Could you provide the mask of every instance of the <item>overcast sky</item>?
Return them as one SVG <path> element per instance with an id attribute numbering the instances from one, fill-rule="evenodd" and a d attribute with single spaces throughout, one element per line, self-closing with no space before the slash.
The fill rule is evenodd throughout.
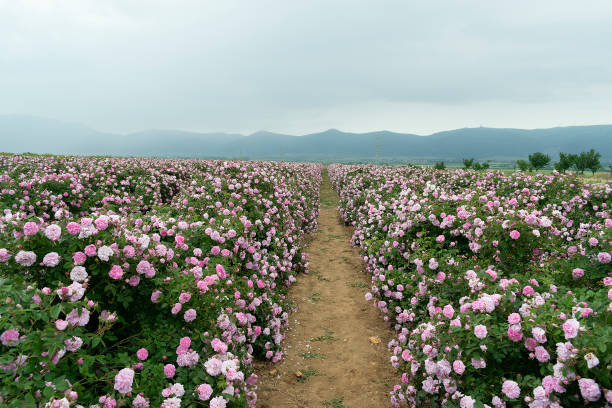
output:
<path id="1" fill-rule="evenodd" d="M 466 1 L 250 0 L 241 1 L 119 0 L 28 1 L 0 0 L 0 114 L 28 114 L 84 124 L 99 130 L 121 132 L 158 128 L 251 133 L 260 129 L 301 134 L 333 128 L 360 132 L 384 129 L 422 134 L 446 129 L 479 126 L 533 128 L 563 125 L 612 123 L 612 1 L 490 1 Z"/>

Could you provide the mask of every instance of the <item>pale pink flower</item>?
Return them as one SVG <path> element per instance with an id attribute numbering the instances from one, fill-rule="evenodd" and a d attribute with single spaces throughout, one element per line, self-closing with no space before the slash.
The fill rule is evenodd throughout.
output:
<path id="1" fill-rule="evenodd" d="M 80 251 L 73 253 L 73 261 L 75 265 L 83 265 L 87 259 L 87 255 L 84 253 Z"/>
<path id="2" fill-rule="evenodd" d="M 547 351 L 544 347 L 540 346 L 536 346 L 535 349 L 535 355 L 537 360 L 542 363 L 547 362 L 549 361 L 550 357 L 549 353 Z"/>
<path id="3" fill-rule="evenodd" d="M 611 259 L 612 261 L 612 257 L 609 253 L 605 252 L 601 252 L 598 254 L 598 258 L 599 262 L 605 264 L 610 263 Z"/>
<path id="4" fill-rule="evenodd" d="M 48 267 L 54 267 L 58 265 L 60 261 L 59 253 L 55 252 L 51 252 L 46 254 L 43 259 L 43 264 Z"/>
<path id="5" fill-rule="evenodd" d="M 51 225 L 47 226 L 44 231 L 45 236 L 50 240 L 53 241 L 58 241 L 61 235 L 61 227 L 55 224 Z"/>
<path id="6" fill-rule="evenodd" d="M 590 369 L 598 365 L 599 365 L 600 362 L 596 355 L 591 352 L 585 354 L 584 359 L 586 360 L 588 368 Z"/>
<path id="7" fill-rule="evenodd" d="M 19 340 L 19 332 L 15 329 L 11 329 L 4 331 L 0 336 L 0 340 L 4 346 L 14 346 Z"/>
<path id="8" fill-rule="evenodd" d="M 227 350 L 227 345 L 222 341 L 217 338 L 216 338 L 212 340 L 211 345 L 215 352 L 221 353 L 225 353 Z"/>
<path id="9" fill-rule="evenodd" d="M 223 397 L 219 396 L 210 400 L 210 405 L 209 403 L 210 408 L 226 408 L 227 404 L 227 402 Z"/>
<path id="10" fill-rule="evenodd" d="M 73 235 L 77 235 L 81 231 L 81 227 L 78 223 L 74 222 L 71 222 L 66 225 L 66 228 L 69 234 Z"/>
<path id="11" fill-rule="evenodd" d="M 68 325 L 68 322 L 65 320 L 59 319 L 55 321 L 55 325 L 57 329 L 61 331 L 65 330 Z"/>
<path id="12" fill-rule="evenodd" d="M 216 376 L 220 374 L 221 372 L 222 365 L 222 361 L 214 357 L 207 360 L 204 364 L 207 373 L 212 376 Z"/>
<path id="13" fill-rule="evenodd" d="M 31 251 L 26 251 L 20 250 L 15 257 L 15 260 L 19 265 L 24 266 L 30 266 L 34 264 L 35 262 L 37 257 L 35 253 Z"/>
<path id="14" fill-rule="evenodd" d="M 187 322 L 191 322 L 196 319 L 197 314 L 196 310 L 192 309 L 188 309 L 184 314 L 184 320 Z"/>
<path id="15" fill-rule="evenodd" d="M 577 279 L 583 276 L 584 276 L 584 270 L 580 268 L 574 268 L 572 271 L 572 277 L 575 279 Z"/>
<path id="16" fill-rule="evenodd" d="M 10 258 L 10 252 L 5 248 L 0 248 L 0 262 L 7 262 Z"/>
<path id="17" fill-rule="evenodd" d="M 118 392 L 122 394 L 126 394 L 132 391 L 132 385 L 135 373 L 132 369 L 128 368 L 123 368 L 115 377 L 114 389 L 118 391 Z"/>
<path id="18" fill-rule="evenodd" d="M 74 266 L 70 273 L 70 279 L 74 281 L 81 282 L 85 281 L 87 279 L 88 275 L 87 271 L 86 270 L 83 266 Z"/>
<path id="19" fill-rule="evenodd" d="M 575 319 L 568 319 L 563 323 L 562 328 L 564 332 L 566 340 L 567 339 L 575 338 L 578 334 L 578 329 L 579 331 L 580 326 L 579 322 Z"/>
<path id="20" fill-rule="evenodd" d="M 532 327 L 532 335 L 535 340 L 539 343 L 545 343 L 547 340 L 546 336 L 546 332 L 542 328 L 538 327 L 534 327 L 533 329 Z"/>
<path id="21" fill-rule="evenodd" d="M 517 313 L 512 313 L 508 316 L 508 320 L 507 318 L 509 324 L 518 324 L 521 320 L 521 316 Z"/>
<path id="22" fill-rule="evenodd" d="M 515 381 L 508 380 L 504 381 L 504 382 L 502 386 L 502 391 L 508 398 L 513 399 L 518 398 L 520 395 L 520 389 L 518 385 Z"/>
<path id="23" fill-rule="evenodd" d="M 142 361 L 146 360 L 148 357 L 148 350 L 145 348 L 140 348 L 136 353 L 138 359 Z"/>
<path id="24" fill-rule="evenodd" d="M 113 265 L 111 268 L 110 272 L 109 270 L 109 277 L 116 280 L 121 279 L 121 278 L 123 275 L 123 269 L 118 265 Z"/>
<path id="25" fill-rule="evenodd" d="M 35 235 L 38 231 L 39 229 L 38 224 L 35 223 L 30 221 L 31 222 L 26 222 L 24 225 L 24 233 L 26 236 L 30 236 Z"/>
<path id="26" fill-rule="evenodd" d="M 202 384 L 198 386 L 196 390 L 198 394 L 199 399 L 203 401 L 207 401 L 210 397 L 212 395 L 213 391 L 212 387 L 208 384 Z"/>
<path id="27" fill-rule="evenodd" d="M 476 325 L 474 329 L 474 333 L 477 338 L 482 339 L 486 337 L 487 335 L 487 330 L 486 326 L 482 325 Z"/>
<path id="28" fill-rule="evenodd" d="M 176 383 L 172 385 L 170 389 L 172 394 L 173 394 L 178 397 L 182 397 L 183 396 L 185 392 L 184 387 L 181 383 Z"/>
<path id="29" fill-rule="evenodd" d="M 463 374 L 465 370 L 465 366 L 463 362 L 460 360 L 455 360 L 453 363 L 453 369 L 457 374 L 461 375 Z"/>
<path id="30" fill-rule="evenodd" d="M 176 315 L 181 310 L 182 306 L 182 304 L 181 303 L 176 303 L 173 307 L 172 306 L 171 313 Z"/>
<path id="31" fill-rule="evenodd" d="M 475 404 L 476 401 L 470 396 L 462 396 L 460 400 L 460 408 L 473 408 Z"/>
<path id="32" fill-rule="evenodd" d="M 592 379 L 582 378 L 578 380 L 578 381 L 581 394 L 584 399 L 588 401 L 593 402 L 599 400 L 601 396 L 601 391 L 599 385 Z"/>
<path id="33" fill-rule="evenodd" d="M 65 340 L 64 343 L 66 347 L 66 350 L 70 352 L 74 352 L 81 348 L 83 344 L 83 340 L 79 337 L 73 337 Z"/>
<path id="34" fill-rule="evenodd" d="M 166 364 L 163 370 L 166 377 L 166 378 L 170 378 L 174 377 L 176 370 L 175 366 L 172 364 Z"/>
<path id="35" fill-rule="evenodd" d="M 136 408 L 149 408 L 149 402 L 141 395 L 137 395 L 132 402 L 133 407 Z"/>

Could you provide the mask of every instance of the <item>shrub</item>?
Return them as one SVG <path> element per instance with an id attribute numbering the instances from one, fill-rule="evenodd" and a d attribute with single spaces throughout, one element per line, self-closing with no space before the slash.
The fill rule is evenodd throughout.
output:
<path id="1" fill-rule="evenodd" d="M 212 398 L 224 399 L 229 407 L 253 406 L 256 400 L 252 363 L 254 356 L 277 361 L 282 357 L 280 345 L 290 309 L 284 294 L 299 272 L 307 272 L 308 263 L 301 249 L 302 235 L 315 229 L 322 166 L 310 164 L 220 161 L 69 158 L 12 156 L 0 159 L 5 175 L 1 181 L 3 211 L 0 224 L 0 332 L 2 337 L 0 367 L 5 374 L 0 381 L 0 397 L 4 406 L 65 406 L 69 404 L 112 406 L 196 405 Z"/>
<path id="2" fill-rule="evenodd" d="M 441 173 L 426 169 L 396 169 L 379 166 L 351 166 L 333 165 L 329 170 L 332 183 L 341 196 L 340 208 L 343 219 L 355 227 L 352 243 L 359 246 L 372 278 L 371 292 L 366 295 L 396 330 L 397 338 L 388 344 L 394 355 L 390 361 L 401 377 L 393 390 L 391 401 L 395 405 L 460 407 L 471 406 L 519 407 L 576 406 L 591 402 L 602 407 L 612 398 L 612 380 L 609 375 L 612 341 L 612 279 L 611 274 L 612 218 L 609 211 L 612 189 L 605 185 L 582 185 L 575 176 L 489 172 L 483 173 L 461 170 Z"/>

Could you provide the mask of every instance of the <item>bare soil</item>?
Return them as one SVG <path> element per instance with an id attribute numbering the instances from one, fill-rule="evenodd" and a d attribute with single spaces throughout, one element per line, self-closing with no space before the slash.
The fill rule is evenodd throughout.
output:
<path id="1" fill-rule="evenodd" d="M 307 249 L 310 263 L 310 275 L 301 275 L 288 294 L 299 308 L 291 316 L 283 344 L 284 358 L 278 364 L 266 363 L 257 363 L 258 385 L 258 408 L 292 407 L 299 408 L 321 407 L 340 408 L 390 407 L 389 393 L 397 379 L 389 362 L 390 354 L 386 346 L 394 334 L 388 324 L 383 321 L 380 314 L 364 297 L 370 285 L 370 276 L 364 272 L 364 267 L 357 250 L 350 245 L 351 228 L 344 226 L 337 210 L 338 196 L 332 189 L 326 172 L 321 187 L 321 209 L 318 222 L 319 230 L 314 234 Z"/>

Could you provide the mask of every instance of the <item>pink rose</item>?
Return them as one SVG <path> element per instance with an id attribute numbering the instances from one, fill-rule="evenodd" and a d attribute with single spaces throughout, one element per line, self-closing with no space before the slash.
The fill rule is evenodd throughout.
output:
<path id="1" fill-rule="evenodd" d="M 201 384 L 201 385 L 197 387 L 197 391 L 199 399 L 203 401 L 207 401 L 210 397 L 212 395 L 213 391 L 212 387 L 208 384 Z"/>
<path id="2" fill-rule="evenodd" d="M 447 305 L 445 305 L 443 309 L 443 314 L 446 318 L 451 319 L 453 318 L 454 314 L 454 308 L 449 304 Z"/>
<path id="3" fill-rule="evenodd" d="M 139 359 L 143 361 L 147 359 L 148 357 L 148 353 L 147 349 L 143 348 L 140 348 L 137 352 L 136 354 L 138 358 Z"/>
<path id="4" fill-rule="evenodd" d="M 511 324 L 518 324 L 521 320 L 521 316 L 517 313 L 511 313 L 508 317 L 508 323 Z"/>
<path id="5" fill-rule="evenodd" d="M 120 265 L 114 265 L 111 268 L 110 272 L 109 270 L 109 277 L 116 280 L 121 279 L 121 278 L 123 275 L 123 271 Z"/>
<path id="6" fill-rule="evenodd" d="M 502 391 L 507 397 L 511 399 L 515 399 L 519 397 L 520 395 L 520 389 L 517 383 L 513 381 L 509 380 L 506 380 L 502 385 Z"/>
<path id="7" fill-rule="evenodd" d="M 188 309 L 184 314 L 184 319 L 186 322 L 190 322 L 196 319 L 197 314 L 196 310 L 192 309 Z"/>
<path id="8" fill-rule="evenodd" d="M 584 270 L 580 268 L 576 268 L 572 270 L 572 277 L 575 279 L 582 278 L 580 277 L 584 276 Z"/>
<path id="9" fill-rule="evenodd" d="M 563 323 L 562 328 L 564 332 L 566 340 L 567 339 L 575 338 L 578 335 L 578 331 L 580 326 L 579 322 L 575 319 L 568 319 Z"/>
<path id="10" fill-rule="evenodd" d="M 81 231 L 81 227 L 78 223 L 74 222 L 71 222 L 66 225 L 66 228 L 69 234 L 73 235 L 77 235 Z"/>
<path id="11" fill-rule="evenodd" d="M 24 233 L 26 236 L 30 236 L 34 235 L 38 232 L 39 228 L 37 224 L 33 222 L 29 221 L 31 222 L 26 222 L 24 225 Z"/>
<path id="12" fill-rule="evenodd" d="M 174 365 L 172 364 L 166 364 L 164 367 L 164 376 L 165 374 L 166 378 L 170 378 L 174 377 L 176 370 Z"/>
<path id="13" fill-rule="evenodd" d="M 123 368 L 115 377 L 114 389 L 118 391 L 118 392 L 122 394 L 126 394 L 132 391 L 132 385 L 135 373 L 132 369 L 128 368 Z"/>
<path id="14" fill-rule="evenodd" d="M 482 339 L 486 337 L 487 335 L 487 330 L 486 326 L 482 325 L 476 325 L 474 329 L 474 333 L 477 338 Z"/>
<path id="15" fill-rule="evenodd" d="M 460 360 L 455 360 L 453 363 L 453 369 L 457 374 L 461 375 L 463 374 L 465 370 L 465 366 L 463 362 Z"/>

